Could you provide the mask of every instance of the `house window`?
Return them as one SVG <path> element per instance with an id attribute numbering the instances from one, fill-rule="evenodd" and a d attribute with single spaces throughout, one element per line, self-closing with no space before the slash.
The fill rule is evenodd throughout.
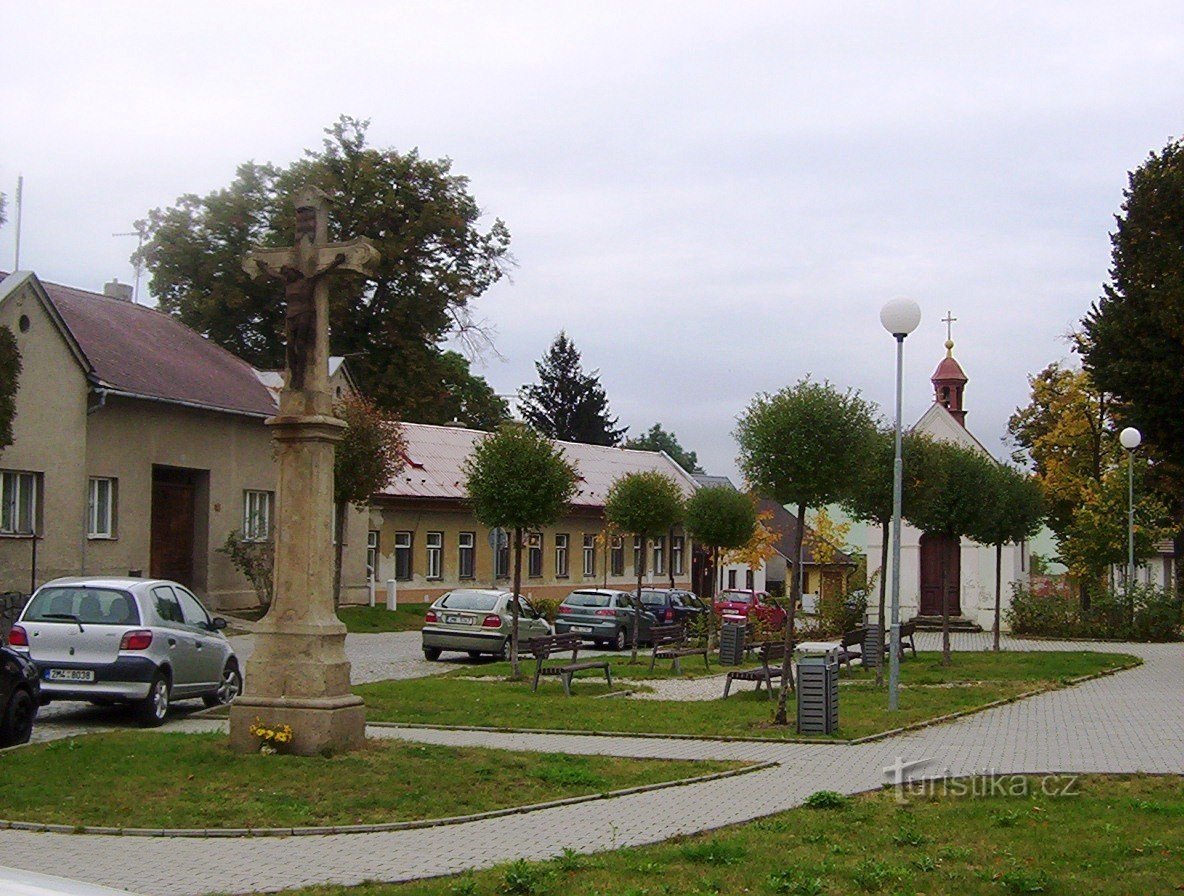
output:
<path id="1" fill-rule="evenodd" d="M 509 578 L 510 572 L 510 550 L 508 539 L 503 540 L 505 541 L 500 541 L 495 554 L 495 577 L 502 579 Z"/>
<path id="2" fill-rule="evenodd" d="M 34 473 L 6 471 L 0 471 L 0 534 L 13 535 L 34 535 L 37 509 L 38 476 Z"/>
<path id="3" fill-rule="evenodd" d="M 116 479 L 93 477 L 89 479 L 88 496 L 88 538 L 114 538 Z"/>
<path id="4" fill-rule="evenodd" d="M 596 574 L 596 535 L 587 533 L 583 535 L 583 577 L 594 577 Z"/>
<path id="5" fill-rule="evenodd" d="M 746 571 L 746 589 L 750 590 L 754 590 L 755 579 L 753 570 L 750 569 Z"/>
<path id="6" fill-rule="evenodd" d="M 458 546 L 458 574 L 460 579 L 473 579 L 475 575 L 475 532 L 460 532 Z"/>
<path id="7" fill-rule="evenodd" d="M 643 571 L 643 539 L 639 536 L 633 536 L 633 569 L 635 575 Z"/>
<path id="8" fill-rule="evenodd" d="M 685 541 L 684 536 L 676 536 L 672 538 L 671 554 L 672 552 L 671 560 L 673 572 L 676 576 L 684 574 L 684 547 Z"/>
<path id="9" fill-rule="evenodd" d="M 653 573 L 660 576 L 665 574 L 665 549 L 666 537 L 656 537 L 653 542 Z"/>
<path id="10" fill-rule="evenodd" d="M 737 586 L 737 569 L 729 569 L 727 572 L 727 589 L 735 589 Z"/>
<path id="11" fill-rule="evenodd" d="M 528 550 L 528 576 L 533 578 L 542 577 L 542 537 L 541 533 L 534 532 L 528 534 L 527 544 Z"/>
<path id="12" fill-rule="evenodd" d="M 611 543 L 611 575 L 616 576 L 624 576 L 624 549 L 622 536 L 614 536 Z"/>
<path id="13" fill-rule="evenodd" d="M 443 533 L 438 531 L 429 531 L 426 536 L 427 570 L 427 579 L 441 579 L 442 573 Z"/>
<path id="14" fill-rule="evenodd" d="M 412 531 L 396 531 L 395 536 L 395 579 L 405 581 L 410 580 L 413 574 L 412 563 Z"/>
<path id="15" fill-rule="evenodd" d="M 273 492 L 246 490 L 244 496 L 243 533 L 245 540 L 252 541 L 268 541 L 271 534 L 271 527 Z"/>
<path id="16" fill-rule="evenodd" d="M 380 532 L 376 530 L 369 530 L 367 539 L 366 572 L 367 581 L 375 581 L 378 577 L 378 565 Z"/>
<path id="17" fill-rule="evenodd" d="M 569 575 L 569 563 L 568 558 L 569 534 L 557 534 L 555 537 L 555 576 L 558 578 L 567 578 Z"/>

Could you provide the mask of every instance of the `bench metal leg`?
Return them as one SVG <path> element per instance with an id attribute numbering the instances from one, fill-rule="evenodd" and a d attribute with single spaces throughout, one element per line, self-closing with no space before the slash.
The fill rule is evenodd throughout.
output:
<path id="1" fill-rule="evenodd" d="M 725 682 L 725 688 L 723 696 L 723 700 L 728 697 L 731 685 L 733 680 L 730 674 L 729 674 Z"/>
<path id="2" fill-rule="evenodd" d="M 533 682 L 532 688 L 532 692 L 537 692 L 537 689 L 540 678 L 540 670 L 536 670 Z"/>
<path id="3" fill-rule="evenodd" d="M 606 679 L 608 687 L 611 692 L 613 686 L 612 683 L 611 671 L 611 667 L 606 665 L 605 670 Z"/>
<path id="4" fill-rule="evenodd" d="M 766 680 L 766 688 L 768 700 L 772 701 L 774 699 L 772 689 L 772 684 L 771 680 Z"/>
<path id="5" fill-rule="evenodd" d="M 651 651 L 651 661 L 649 669 L 650 669 L 651 673 L 654 669 L 656 661 L 656 649 Z"/>
<path id="6" fill-rule="evenodd" d="M 681 670 L 680 657 L 676 655 L 673 660 L 672 671 L 676 674 L 681 674 Z"/>

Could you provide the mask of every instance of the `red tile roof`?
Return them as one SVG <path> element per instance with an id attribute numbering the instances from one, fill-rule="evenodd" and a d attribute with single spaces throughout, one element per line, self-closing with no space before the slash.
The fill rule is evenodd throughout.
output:
<path id="1" fill-rule="evenodd" d="M 277 411 L 275 401 L 249 364 L 164 313 L 137 304 L 78 289 L 40 281 L 91 366 L 91 374 L 99 386 L 136 396 L 258 416 L 271 416 Z"/>

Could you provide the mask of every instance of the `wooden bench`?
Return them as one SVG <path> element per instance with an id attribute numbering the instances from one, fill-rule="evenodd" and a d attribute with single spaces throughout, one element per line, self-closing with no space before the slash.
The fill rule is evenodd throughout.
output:
<path id="1" fill-rule="evenodd" d="M 537 691 L 540 677 L 546 675 L 559 676 L 563 683 L 565 694 L 571 697 L 571 681 L 575 672 L 590 669 L 603 669 L 609 688 L 613 687 L 609 660 L 590 660 L 578 662 L 578 653 L 583 643 L 582 638 L 574 633 L 531 638 L 528 643 L 528 649 L 537 661 L 532 691 Z M 571 651 L 571 661 L 567 663 L 546 664 L 552 653 L 569 651 Z"/>
<path id="2" fill-rule="evenodd" d="M 684 656 L 704 655 L 705 668 L 709 670 L 709 649 L 705 646 L 692 646 L 687 643 L 686 627 L 683 622 L 673 624 L 652 626 L 651 631 L 652 652 L 650 670 L 653 670 L 657 659 L 672 659 L 672 672 L 681 673 L 680 659 Z"/>
<path id="3" fill-rule="evenodd" d="M 785 646 L 783 641 L 765 643 L 760 646 L 758 653 L 761 666 L 755 669 L 732 671 L 727 673 L 723 698 L 727 698 L 733 681 L 753 681 L 757 683 L 756 689 L 759 693 L 762 682 L 767 686 L 769 699 L 773 700 L 772 685 L 774 680 L 780 680 L 782 676 L 782 665 L 785 655 Z"/>
<path id="4" fill-rule="evenodd" d="M 862 649 L 865 629 L 861 627 L 845 632 L 842 638 L 839 659 L 840 663 L 845 663 L 848 669 L 851 670 L 851 660 L 858 659 L 863 665 L 867 665 L 867 658 L 863 656 Z"/>
<path id="5" fill-rule="evenodd" d="M 899 635 L 899 654 L 902 660 L 904 657 L 904 652 L 906 647 L 911 650 L 914 657 L 916 656 L 917 652 L 914 640 L 914 636 L 916 629 L 916 623 L 914 619 L 900 624 Z"/>

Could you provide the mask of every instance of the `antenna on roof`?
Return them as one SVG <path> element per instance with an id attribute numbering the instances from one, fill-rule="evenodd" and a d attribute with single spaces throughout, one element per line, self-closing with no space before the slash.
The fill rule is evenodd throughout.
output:
<path id="1" fill-rule="evenodd" d="M 147 231 L 147 222 L 143 220 L 134 223 L 135 231 L 113 233 L 112 237 L 126 237 L 135 236 L 139 238 L 133 267 L 135 274 L 135 283 L 132 295 L 132 302 L 138 305 L 138 295 L 143 267 L 141 252 Z"/>
<path id="2" fill-rule="evenodd" d="M 21 230 L 23 199 L 23 175 L 18 175 L 18 180 L 15 199 L 16 209 L 15 238 L 15 250 L 14 271 L 20 269 L 20 250 Z"/>

